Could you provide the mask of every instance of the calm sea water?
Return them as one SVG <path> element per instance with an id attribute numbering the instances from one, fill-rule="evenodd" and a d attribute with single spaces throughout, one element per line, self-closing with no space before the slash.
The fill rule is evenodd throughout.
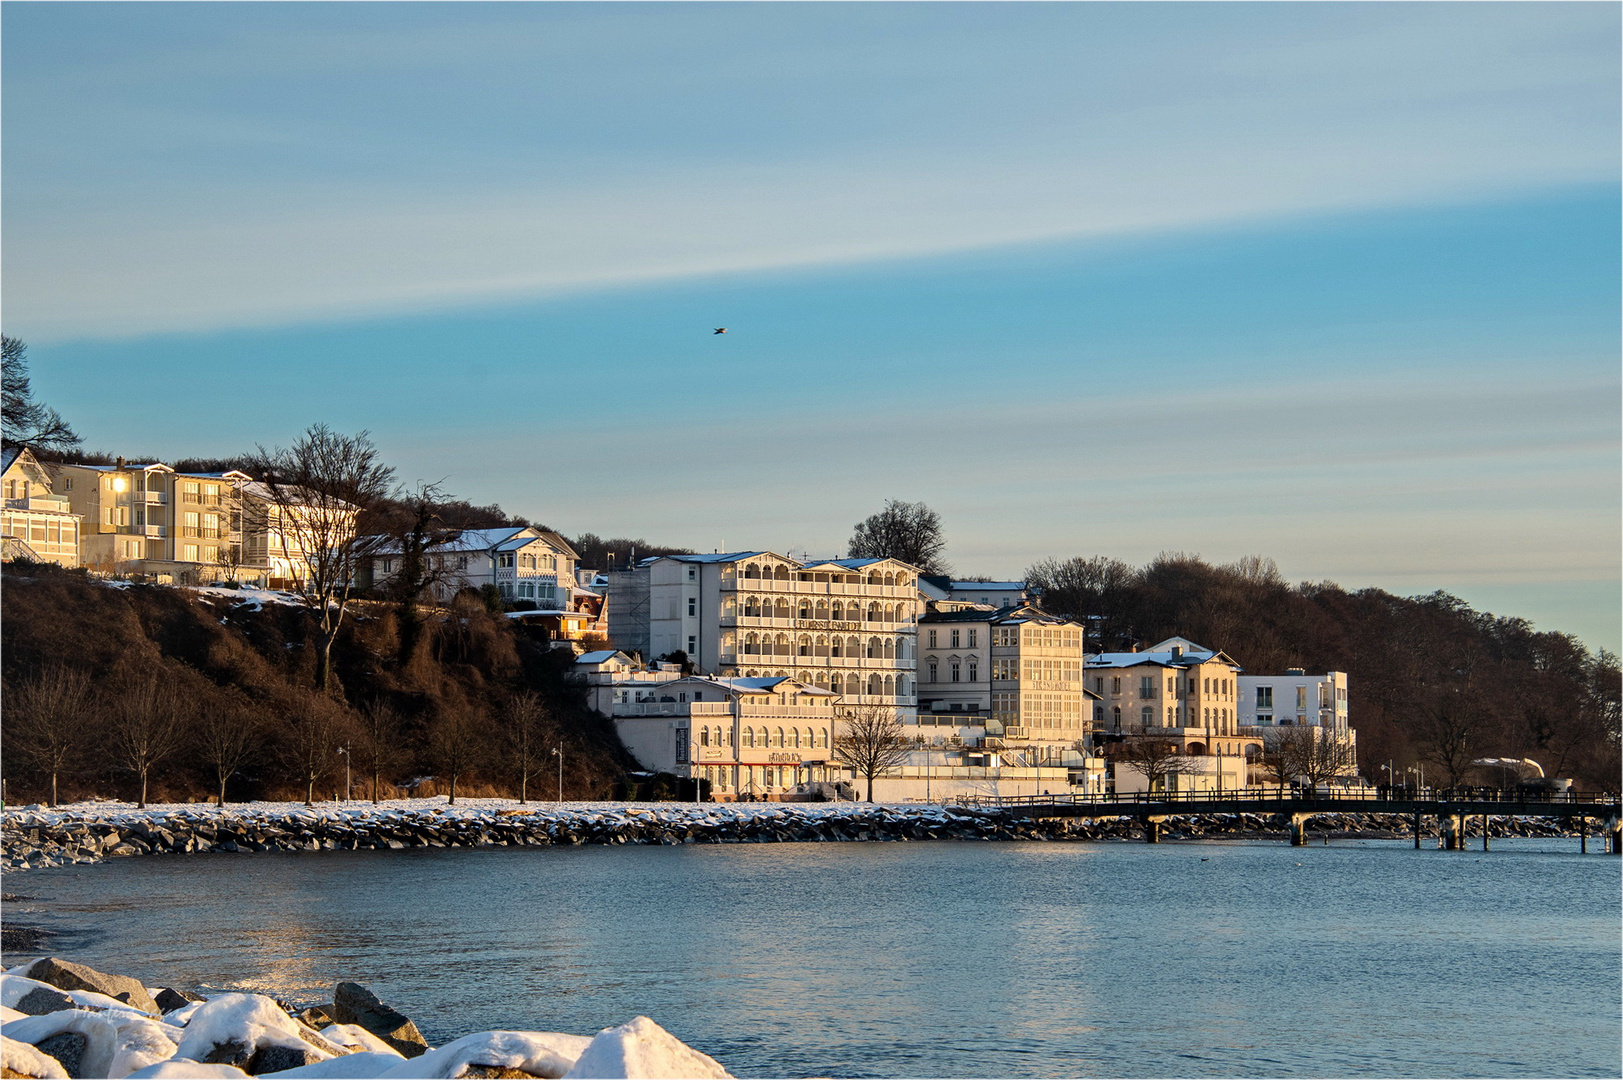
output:
<path id="1" fill-rule="evenodd" d="M 57 951 L 156 983 L 265 991 L 307 1004 L 326 999 L 337 979 L 362 981 L 416 1020 L 432 1043 L 490 1027 L 589 1032 L 645 1013 L 744 1076 L 1189 1076 L 1616 1076 L 1620 1075 L 1620 862 L 1564 840 L 1498 840 L 1492 853 L 1415 851 L 1400 840 L 1293 849 L 1280 843 L 972 843 L 804 844 L 147 857 L 14 876 L 6 887 L 32 899 L 8 905 L 10 917 L 63 930 Z"/>

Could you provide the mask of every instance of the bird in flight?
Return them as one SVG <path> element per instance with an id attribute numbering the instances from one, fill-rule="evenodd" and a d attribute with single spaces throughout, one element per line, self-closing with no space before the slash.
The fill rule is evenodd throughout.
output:
<path id="1" fill-rule="evenodd" d="M 715 334 L 725 334 L 728 332 L 728 328 L 722 327 L 720 328 L 715 328 L 713 332 Z"/>

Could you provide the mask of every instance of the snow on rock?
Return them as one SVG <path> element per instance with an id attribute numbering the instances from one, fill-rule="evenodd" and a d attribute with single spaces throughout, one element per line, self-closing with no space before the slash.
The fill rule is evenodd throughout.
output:
<path id="1" fill-rule="evenodd" d="M 599 1032 L 564 1077 L 599 1080 L 721 1080 L 731 1077 L 718 1062 L 686 1045 L 650 1019 L 640 1016 L 625 1024 Z"/>
<path id="2" fill-rule="evenodd" d="M 389 1054 L 398 1059 L 405 1056 L 388 1044 L 381 1038 L 357 1024 L 331 1024 L 320 1029 L 319 1033 L 335 1045 L 360 1051 Z"/>
<path id="3" fill-rule="evenodd" d="M 40 1078 L 42 1080 L 67 1080 L 69 1075 L 58 1060 L 38 1050 L 32 1045 L 6 1037 L 0 1037 L 0 1065 L 9 1076 Z"/>
<path id="4" fill-rule="evenodd" d="M 0 1026 L 13 1020 L 20 1019 L 28 1014 L 12 1008 L 0 1006 Z"/>
<path id="5" fill-rule="evenodd" d="M 403 1058 L 397 1052 L 390 1050 L 386 1052 L 362 1051 L 313 1064 L 279 1072 L 261 1074 L 261 1078 L 307 1078 L 327 1080 L 370 1080 L 387 1075 L 389 1069 L 399 1064 Z"/>
<path id="6" fill-rule="evenodd" d="M 79 990 L 65 990 L 15 973 L 29 968 L 33 961 L 0 975 L 0 1005 L 31 1015 L 40 1015 L 68 1008 L 76 1008 L 134 1018 L 151 1018 L 149 1014 L 124 1002 L 93 991 Z"/>
<path id="7" fill-rule="evenodd" d="M 540 1077 L 557 1078 L 564 1076 L 593 1040 L 585 1037 L 556 1033 L 509 1031 L 488 1031 L 467 1036 L 397 1065 L 381 1075 L 390 1078 L 428 1078 L 432 1080 L 460 1077 L 472 1066 L 515 1069 Z"/>
<path id="8" fill-rule="evenodd" d="M 118 1078 L 174 1057 L 178 1044 L 185 1034 L 181 1029 L 157 1021 L 132 1018 L 117 1025 L 118 1044 L 109 1077 Z"/>
<path id="9" fill-rule="evenodd" d="M 92 992 L 110 997 L 123 1004 L 156 1016 L 159 1010 L 144 986 L 140 981 L 130 977 L 104 973 L 83 965 L 53 957 L 45 957 L 30 963 L 19 975 L 45 983 L 62 990 Z"/>
<path id="10" fill-rule="evenodd" d="M 210 998 L 191 1015 L 175 1055 L 201 1062 L 233 1064 L 255 1073 L 298 1067 L 344 1054 L 344 1050 L 302 1026 L 271 999 L 262 995 L 231 993 Z"/>
<path id="11" fill-rule="evenodd" d="M 152 1065 L 130 1074 L 127 1080 L 232 1080 L 250 1075 L 235 1067 L 223 1064 L 208 1064 L 177 1058 Z"/>
<path id="12" fill-rule="evenodd" d="M 111 1020 L 102 1015 L 81 1010 L 65 1010 L 42 1015 L 30 1016 L 5 1024 L 0 1032 L 5 1038 L 29 1044 L 52 1056 L 73 1076 L 106 1078 L 114 1076 L 113 1064 L 119 1049 L 118 1029 Z"/>
<path id="13" fill-rule="evenodd" d="M 193 1016 L 207 1001 L 190 1002 L 185 1006 L 164 1014 L 163 1018 L 164 1022 L 181 1027 L 185 1027 Z"/>

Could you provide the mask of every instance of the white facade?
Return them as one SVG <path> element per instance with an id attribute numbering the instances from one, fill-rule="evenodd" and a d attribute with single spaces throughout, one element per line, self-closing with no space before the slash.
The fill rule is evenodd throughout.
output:
<path id="1" fill-rule="evenodd" d="M 610 635 L 620 647 L 634 647 L 621 632 L 621 612 L 639 603 L 647 613 L 647 655 L 658 657 L 683 652 L 697 672 L 731 678 L 792 678 L 853 700 L 890 705 L 909 715 L 916 705 L 916 623 L 921 609 L 915 568 L 891 559 L 849 559 L 803 562 L 771 552 L 755 551 L 725 554 L 669 556 L 647 560 L 631 575 L 647 582 L 647 601 L 642 600 L 640 582 L 609 587 Z"/>
<path id="2" fill-rule="evenodd" d="M 1288 669 L 1286 674 L 1277 676 L 1243 675 L 1238 678 L 1240 693 L 1238 708 L 1241 726 L 1264 727 L 1287 725 L 1314 726 L 1342 731 L 1348 728 L 1348 679 L 1345 672 L 1331 672 L 1321 675 L 1307 675 L 1300 669 Z"/>
<path id="3" fill-rule="evenodd" d="M 5 558 L 21 557 L 57 563 L 67 568 L 80 565 L 79 548 L 82 519 L 72 509 L 68 499 L 55 493 L 51 476 L 26 447 L 7 447 L 4 452 L 3 473 L 4 502 L 0 517 L 0 531 L 5 541 Z"/>
<path id="4" fill-rule="evenodd" d="M 504 600 L 533 601 L 541 611 L 569 611 L 575 583 L 576 553 L 559 534 L 530 527 L 506 527 L 494 529 L 467 529 L 450 542 L 432 547 L 426 556 L 442 576 L 433 586 L 434 599 L 444 602 L 463 589 L 494 585 Z M 371 585 L 385 586 L 392 575 L 401 572 L 399 546 L 382 542 L 368 558 Z"/>

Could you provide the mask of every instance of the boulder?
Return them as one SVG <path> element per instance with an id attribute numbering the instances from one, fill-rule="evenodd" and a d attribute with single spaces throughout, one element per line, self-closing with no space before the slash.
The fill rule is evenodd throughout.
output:
<path id="1" fill-rule="evenodd" d="M 54 1058 L 60 1063 L 69 1076 L 84 1076 L 83 1061 L 90 1042 L 86 1036 L 76 1031 L 63 1031 L 47 1037 L 34 1044 L 37 1050 Z"/>
<path id="2" fill-rule="evenodd" d="M 187 1023 L 175 1055 L 210 1064 L 224 1064 L 249 1071 L 281 1071 L 343 1055 L 345 1051 L 301 1024 L 266 996 L 246 994 L 223 994 L 200 1004 Z"/>
<path id="3" fill-rule="evenodd" d="M 18 974 L 66 990 L 86 990 L 106 995 L 143 1011 L 156 1015 L 161 1011 L 140 981 L 126 976 L 110 975 L 82 965 L 52 957 L 48 957 L 36 961 Z"/>
<path id="4" fill-rule="evenodd" d="M 295 1012 L 296 1018 L 317 1031 L 334 1023 L 331 1013 L 331 1006 L 312 1006 Z"/>
<path id="5" fill-rule="evenodd" d="M 335 988 L 333 1006 L 330 1011 L 333 1021 L 339 1024 L 360 1026 L 406 1057 L 415 1057 L 426 1052 L 427 1044 L 413 1022 L 393 1008 L 383 1003 L 365 987 L 353 982 L 341 982 Z"/>
<path id="6" fill-rule="evenodd" d="M 220 1064 L 206 1064 L 178 1058 L 158 1063 L 129 1074 L 126 1080 L 233 1080 L 237 1078 L 246 1078 L 248 1074 L 234 1067 Z"/>
<path id="7" fill-rule="evenodd" d="M 467 1036 L 430 1051 L 413 1060 L 402 1062 L 382 1075 L 386 1077 L 457 1078 L 468 1076 L 503 1076 L 557 1078 L 563 1076 L 592 1041 L 584 1037 L 555 1033 L 506 1031 L 490 1031 Z M 490 1071 L 472 1072 L 473 1069 L 510 1071 Z"/>
<path id="8" fill-rule="evenodd" d="M 184 1007 L 189 1003 L 206 1000 L 200 995 L 185 991 L 179 991 L 165 987 L 160 989 L 153 999 L 160 1012 L 168 1013 Z"/>
<path id="9" fill-rule="evenodd" d="M 30 1044 L 9 1038 L 0 1037 L 0 1077 L 31 1078 L 38 1080 L 67 1080 L 69 1075 L 58 1060 L 43 1053 Z"/>
<path id="10" fill-rule="evenodd" d="M 17 1011 L 30 1015 L 42 1015 L 75 1007 L 73 1001 L 67 995 L 46 987 L 37 987 L 30 990 L 15 1002 L 13 1006 Z"/>
<path id="11" fill-rule="evenodd" d="M 626 1024 L 599 1032 L 565 1075 L 566 1079 L 591 1078 L 598 1080 L 726 1080 L 731 1077 L 718 1062 L 683 1043 L 647 1017 L 637 1017 Z"/>

